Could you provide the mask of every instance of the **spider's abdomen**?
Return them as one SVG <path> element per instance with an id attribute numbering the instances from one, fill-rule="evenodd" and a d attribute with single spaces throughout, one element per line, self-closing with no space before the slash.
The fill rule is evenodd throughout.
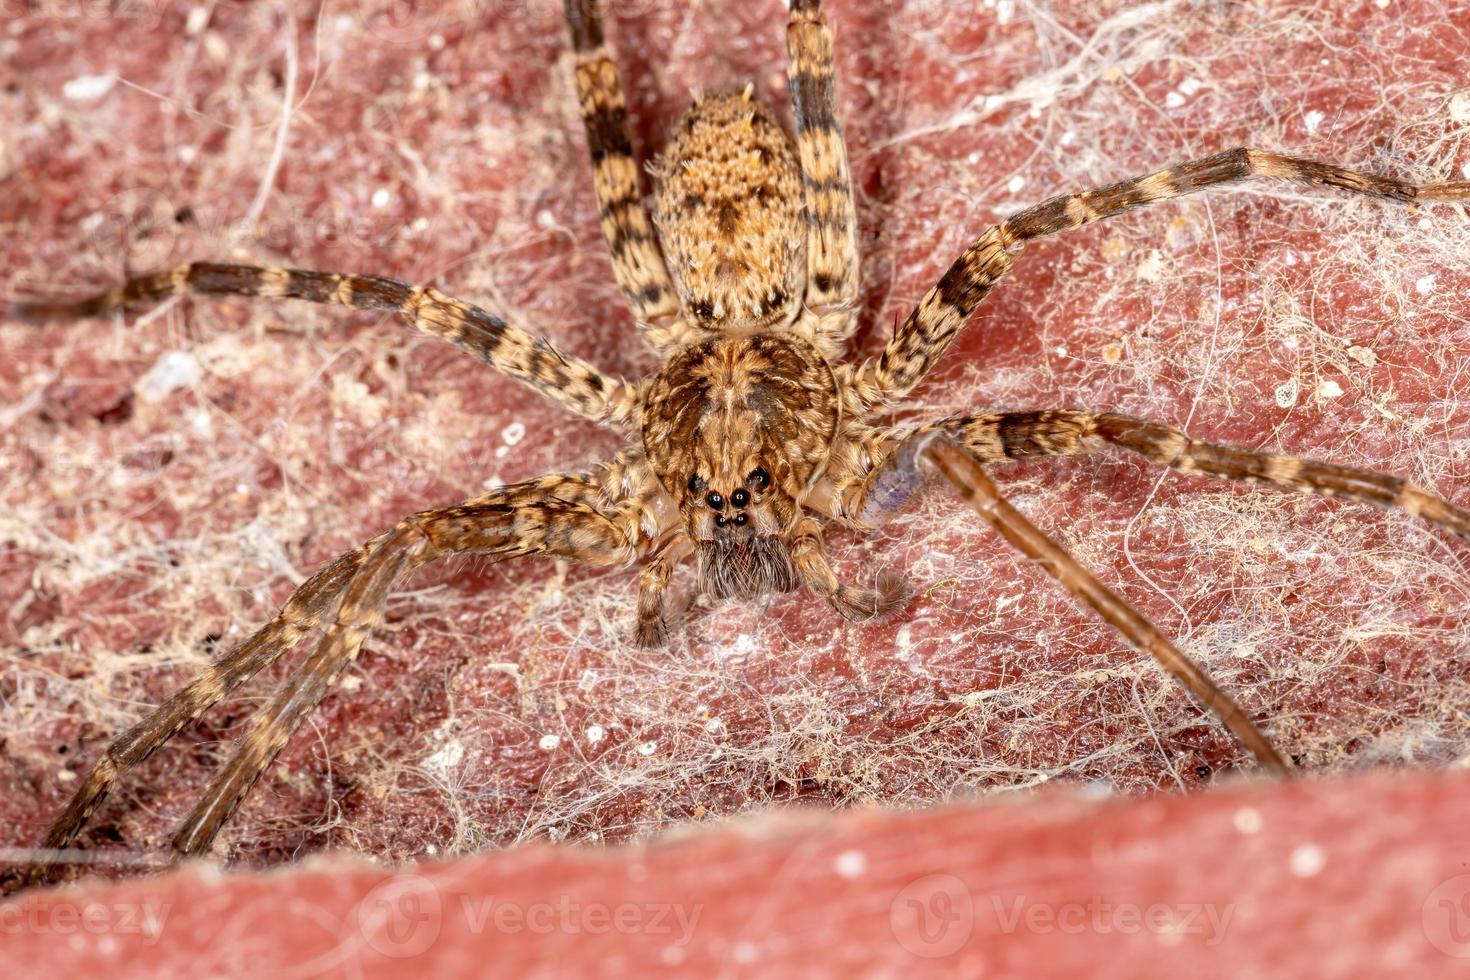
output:
<path id="1" fill-rule="evenodd" d="M 799 167 L 791 141 L 772 111 L 747 88 L 726 90 L 699 98 L 676 123 L 665 151 L 655 165 L 654 218 L 682 308 L 691 322 L 713 330 L 743 331 L 785 325 L 799 312 L 805 277 L 805 228 L 802 218 L 803 191 Z"/>

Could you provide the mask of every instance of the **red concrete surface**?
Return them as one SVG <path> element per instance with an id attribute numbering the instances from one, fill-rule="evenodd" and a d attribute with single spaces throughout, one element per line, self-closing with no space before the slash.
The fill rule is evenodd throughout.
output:
<path id="1" fill-rule="evenodd" d="M 1256 784 L 1188 796 L 1100 800 L 1057 789 L 1020 803 L 944 807 L 907 814 L 870 810 L 757 816 L 650 845 L 598 852 L 543 844 L 395 873 L 349 858 L 317 859 L 289 872 L 219 874 L 190 868 L 159 878 L 51 891 L 0 904 L 7 968 L 26 977 L 291 976 L 574 976 L 873 977 L 877 976 L 1314 977 L 1459 976 L 1470 961 L 1470 855 L 1464 836 L 1470 777 L 1463 773 L 1361 776 L 1278 787 Z"/>
<path id="2" fill-rule="evenodd" d="M 832 536 L 841 571 L 855 578 L 895 568 L 919 589 L 915 602 L 886 622 L 853 627 L 807 595 L 693 608 L 667 652 L 631 648 L 634 576 L 535 562 L 434 567 L 413 578 L 347 678 L 256 789 L 222 840 L 221 856 L 248 868 L 283 864 L 332 847 L 395 861 L 542 841 L 617 842 L 786 803 L 907 805 L 1062 781 L 1133 794 L 1197 788 L 1250 764 L 1214 720 L 951 504 L 937 497 L 877 537 Z M 7 297 L 96 290 L 124 274 L 196 257 L 395 274 L 478 300 L 617 373 L 646 373 L 655 361 L 636 341 L 603 255 L 556 2 L 499 0 L 392 11 L 367 3 L 139 5 L 105 18 L 88 5 L 39 5 L 0 24 L 0 286 Z M 0 322 L 0 844 L 32 845 L 108 739 L 265 619 L 309 571 L 410 511 L 467 497 L 486 485 L 604 458 L 616 440 L 388 318 L 269 303 L 182 301 L 151 317 L 36 330 Z M 994 219 L 1042 198 L 1245 143 L 1427 180 L 1465 177 L 1470 96 L 1465 90 L 1466 7 L 1437 1 L 1348 4 L 833 2 L 843 112 L 861 192 L 865 326 L 857 347 L 871 353 L 964 244 Z M 1465 375 L 1470 289 L 1470 221 L 1462 208 L 1420 209 L 1256 186 L 1158 208 L 1034 246 L 905 414 L 921 418 L 978 407 L 1110 407 L 1186 425 L 1200 436 L 1393 471 L 1470 505 Z M 1306 770 L 1443 766 L 1470 756 L 1465 548 L 1409 519 L 1354 505 L 1159 475 L 1136 461 L 1108 457 L 1013 466 L 996 474 L 1019 506 L 1195 654 Z M 693 89 L 748 76 L 785 111 L 780 3 L 624 1 L 608 11 L 641 147 L 651 152 Z M 253 709 L 285 674 L 274 668 L 129 777 L 83 837 L 105 875 L 162 846 Z"/>

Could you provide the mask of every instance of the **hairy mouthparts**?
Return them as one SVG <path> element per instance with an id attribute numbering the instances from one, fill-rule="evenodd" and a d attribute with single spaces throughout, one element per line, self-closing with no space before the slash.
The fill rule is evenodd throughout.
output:
<path id="1" fill-rule="evenodd" d="M 712 599 L 749 598 L 772 592 L 793 592 L 801 582 L 786 545 L 778 537 L 770 535 L 753 535 L 700 541 L 698 549 L 699 570 L 703 589 Z"/>

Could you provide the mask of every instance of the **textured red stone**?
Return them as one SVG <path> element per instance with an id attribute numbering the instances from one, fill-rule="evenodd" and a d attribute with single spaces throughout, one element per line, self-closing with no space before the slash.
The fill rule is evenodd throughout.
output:
<path id="1" fill-rule="evenodd" d="M 47 891 L 0 905 L 7 969 L 28 977 L 211 975 L 487 976 L 1012 976 L 1167 977 L 1446 976 L 1470 957 L 1470 874 L 1464 840 L 1470 781 L 1466 774 L 1418 773 L 1272 785 L 1240 784 L 1205 794 L 1098 800 L 1072 790 L 1053 790 L 1016 802 L 948 806 L 908 814 L 872 810 L 757 816 L 661 843 L 596 852 L 542 844 L 394 873 L 351 858 L 318 859 L 284 872 L 230 874 L 188 868 L 159 878 Z"/>
<path id="2" fill-rule="evenodd" d="M 1052 781 L 1104 785 L 1126 794 L 1195 787 L 1249 763 L 1214 720 L 951 503 L 937 497 L 881 536 L 832 535 L 841 571 L 854 578 L 896 568 L 920 596 L 889 621 L 852 627 L 807 595 L 692 609 L 671 649 L 653 655 L 629 647 L 634 576 L 530 562 L 435 567 L 414 577 L 348 677 L 251 796 L 225 836 L 229 858 L 247 867 L 279 864 L 331 846 L 396 860 L 536 841 L 612 842 L 783 802 L 913 804 Z M 433 7 L 218 3 L 197 14 L 147 3 L 105 19 L 90 5 L 39 4 L 0 29 L 0 260 L 6 296 L 94 290 L 125 273 L 197 257 L 392 274 L 477 299 L 617 373 L 650 371 L 604 259 L 555 2 L 494 0 Z M 246 301 L 184 301 L 153 317 L 36 330 L 0 325 L 0 843 L 34 844 L 108 738 L 264 620 L 312 568 L 417 508 L 456 501 L 488 484 L 601 459 L 616 441 L 388 318 Z M 868 353 L 981 228 L 1024 204 L 1246 142 L 1426 180 L 1460 176 L 1465 167 L 1464 27 L 1436 0 L 1380 5 L 966 4 L 834 0 L 843 111 L 860 187 Z M 1470 238 L 1462 208 L 1423 209 L 1257 186 L 1168 205 L 1033 246 L 905 416 L 931 416 L 985 406 L 1113 408 L 1166 420 L 1220 440 L 1394 471 L 1470 504 L 1464 377 Z M 1308 770 L 1465 759 L 1470 692 L 1463 546 L 1410 521 L 1351 504 L 1220 485 L 1111 457 L 1017 465 L 996 473 L 1019 506 L 1198 656 Z M 652 150 L 693 89 L 747 76 L 784 108 L 780 3 L 623 1 L 609 11 L 641 147 Z M 161 848 L 254 708 L 286 674 L 279 665 L 128 777 L 83 841 L 112 858 Z M 193 356 L 199 378 L 149 400 L 167 354 Z M 296 107 L 273 170 L 282 104 Z"/>

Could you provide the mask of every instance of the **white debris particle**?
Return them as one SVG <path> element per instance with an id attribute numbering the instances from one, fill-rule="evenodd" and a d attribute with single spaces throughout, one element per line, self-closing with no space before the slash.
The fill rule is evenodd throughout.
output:
<path id="1" fill-rule="evenodd" d="M 841 878 L 854 879 L 859 877 L 867 870 L 867 859 L 864 853 L 854 850 L 847 850 L 838 854 L 834 862 L 834 870 Z"/>
<path id="2" fill-rule="evenodd" d="M 456 738 L 452 738 L 436 751 L 423 760 L 424 768 L 441 775 L 446 776 L 454 771 L 465 755 L 465 746 Z"/>
<path id="3" fill-rule="evenodd" d="M 647 756 L 653 755 L 657 747 L 657 742 L 649 741 L 639 745 L 637 750 L 640 755 Z"/>
<path id="4" fill-rule="evenodd" d="M 895 641 L 897 650 L 896 657 L 900 660 L 908 660 L 911 655 L 914 646 L 913 642 L 911 625 L 905 624 L 896 632 Z"/>
<path id="5" fill-rule="evenodd" d="M 516 445 L 522 441 L 526 434 L 526 426 L 518 420 L 505 426 L 501 433 L 502 438 L 507 445 L 512 446 Z"/>
<path id="6" fill-rule="evenodd" d="M 387 207 L 390 203 L 392 199 L 391 193 L 385 188 L 379 188 L 373 192 L 371 199 L 371 203 L 374 208 L 382 209 Z"/>
<path id="7" fill-rule="evenodd" d="M 1470 162 L 1468 162 L 1461 167 L 1461 172 L 1465 179 L 1470 180 Z"/>
<path id="8" fill-rule="evenodd" d="M 1148 282 L 1158 282 L 1163 278 L 1164 264 L 1164 257 L 1162 251 L 1158 249 L 1149 249 L 1135 268 L 1135 274 L 1138 279 Z"/>
<path id="9" fill-rule="evenodd" d="M 735 640 L 733 644 L 734 651 L 738 654 L 749 654 L 754 652 L 756 648 L 756 638 L 751 634 L 740 634 Z"/>
<path id="10" fill-rule="evenodd" d="M 1377 363 L 1377 359 L 1376 352 L 1370 348 L 1354 345 L 1347 348 L 1346 353 L 1350 358 L 1366 367 L 1374 367 Z"/>
<path id="11" fill-rule="evenodd" d="M 342 677 L 339 684 L 341 690 L 346 693 L 354 693 L 362 687 L 363 680 L 361 676 L 356 674 L 351 674 Z"/>
<path id="12" fill-rule="evenodd" d="M 76 773 L 70 770 L 62 769 L 55 774 L 56 779 L 60 782 L 67 783 L 75 780 L 77 777 Z"/>
<path id="13" fill-rule="evenodd" d="M 1450 99 L 1448 107 L 1450 118 L 1456 122 L 1470 122 L 1470 89 L 1455 93 Z M 1470 164 L 1467 164 L 1465 173 L 1470 177 Z"/>
<path id="14" fill-rule="evenodd" d="M 1321 124 L 1325 119 L 1325 114 L 1319 110 L 1313 109 L 1304 114 L 1304 124 L 1308 134 L 1316 134 Z"/>
<path id="15" fill-rule="evenodd" d="M 186 34 L 190 36 L 196 35 L 203 31 L 209 22 L 211 11 L 208 5 L 200 5 L 190 9 L 187 16 L 185 27 Z"/>
<path id="16" fill-rule="evenodd" d="M 1416 281 L 1415 286 L 1416 291 L 1423 295 L 1427 295 L 1434 291 L 1436 284 L 1436 277 L 1432 273 L 1421 277 Z"/>
<path id="17" fill-rule="evenodd" d="M 209 413 L 200 409 L 192 409 L 185 416 L 189 429 L 196 437 L 202 440 L 210 440 L 214 437 L 213 419 Z"/>
<path id="18" fill-rule="evenodd" d="M 203 373 L 201 364 L 192 353 L 180 350 L 166 352 L 137 382 L 137 393 L 143 400 L 153 402 L 160 401 L 177 389 L 195 384 L 201 379 Z"/>
<path id="19" fill-rule="evenodd" d="M 1010 178 L 1007 185 L 1008 191 L 1013 194 L 1020 192 L 1026 183 L 1025 178 L 1019 175 L 1015 175 Z"/>
<path id="20" fill-rule="evenodd" d="M 99 100 L 110 92 L 118 82 L 118 77 L 113 73 L 101 75 L 86 75 L 75 78 L 63 84 L 62 93 L 68 99 L 81 102 Z"/>
<path id="21" fill-rule="evenodd" d="M 1165 105 L 1170 108 L 1178 108 L 1184 105 L 1186 100 L 1184 95 L 1176 91 L 1167 94 L 1165 98 Z"/>
<path id="22" fill-rule="evenodd" d="M 1294 377 L 1275 388 L 1275 400 L 1277 405 L 1282 408 L 1291 408 L 1297 403 L 1299 391 L 1298 382 Z"/>
<path id="23" fill-rule="evenodd" d="M 1190 77 L 1185 79 L 1179 84 L 1178 89 L 1185 96 L 1192 96 L 1202 87 L 1203 83 L 1197 78 Z"/>
<path id="24" fill-rule="evenodd" d="M 546 734 L 541 737 L 538 743 L 540 749 L 547 751 L 555 750 L 559 745 L 561 740 L 559 735 L 551 734 Z"/>
<path id="25" fill-rule="evenodd" d="M 1327 380 L 1322 382 L 1319 388 L 1319 396 L 1325 398 L 1330 398 L 1334 399 L 1342 396 L 1344 392 L 1339 383 L 1333 380 Z"/>
<path id="26" fill-rule="evenodd" d="M 1263 825 L 1263 819 L 1259 811 L 1252 807 L 1241 807 L 1234 812 L 1233 819 L 1235 829 L 1242 834 L 1254 834 L 1260 831 Z"/>
<path id="27" fill-rule="evenodd" d="M 719 718 L 711 718 L 706 723 L 704 727 L 706 732 L 710 734 L 717 734 L 726 729 L 724 721 Z"/>
<path id="28" fill-rule="evenodd" d="M 1290 872 L 1296 877 L 1305 878 L 1313 877 L 1322 871 L 1326 863 L 1326 857 L 1321 847 L 1315 844 L 1301 844 L 1291 852 L 1289 859 Z"/>
<path id="29" fill-rule="evenodd" d="M 585 736 L 588 743 L 592 745 L 597 745 L 605 738 L 605 729 L 600 725 L 590 725 L 585 732 Z"/>

